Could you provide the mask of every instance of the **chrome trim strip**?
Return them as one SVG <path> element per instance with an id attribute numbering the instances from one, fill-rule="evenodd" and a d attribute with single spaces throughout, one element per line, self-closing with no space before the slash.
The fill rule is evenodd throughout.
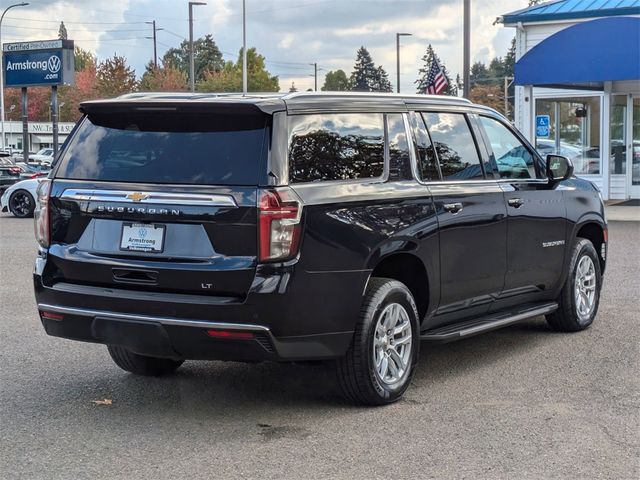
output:
<path id="1" fill-rule="evenodd" d="M 60 198 L 61 200 L 91 201 L 115 203 L 153 204 L 172 205 L 195 206 L 224 207 L 237 207 L 237 203 L 231 195 L 171 193 L 150 191 L 133 191 L 111 190 L 83 189 L 65 189 Z M 135 193 L 139 193 L 145 195 L 149 197 L 136 201 L 126 197 Z"/>
<path id="2" fill-rule="evenodd" d="M 269 332 L 269 328 L 263 326 L 250 324 L 237 324 L 218 322 L 191 320 L 168 317 L 157 317 L 142 315 L 117 313 L 95 310 L 58 306 L 46 304 L 38 304 L 38 311 L 43 310 L 63 314 L 93 317 L 101 317 L 118 320 L 152 322 L 167 325 L 202 328 L 209 328 L 231 330 L 246 330 L 264 332 Z"/>

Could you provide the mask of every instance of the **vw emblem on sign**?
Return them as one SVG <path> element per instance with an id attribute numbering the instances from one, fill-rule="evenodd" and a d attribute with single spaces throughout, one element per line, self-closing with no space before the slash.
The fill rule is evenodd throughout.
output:
<path id="1" fill-rule="evenodd" d="M 147 232 L 145 228 L 140 228 L 139 231 L 139 235 L 141 238 L 145 238 L 147 234 Z"/>
<path id="2" fill-rule="evenodd" d="M 48 70 L 52 73 L 56 73 L 60 70 L 61 66 L 61 62 L 59 57 L 57 56 L 53 55 L 48 58 L 47 64 Z"/>

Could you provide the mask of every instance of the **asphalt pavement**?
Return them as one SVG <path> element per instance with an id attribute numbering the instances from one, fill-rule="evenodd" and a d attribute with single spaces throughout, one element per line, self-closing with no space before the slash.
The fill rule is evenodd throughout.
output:
<path id="1" fill-rule="evenodd" d="M 186 362 L 176 374 L 161 378 L 139 378 L 121 371 L 111 362 L 105 347 L 48 337 L 39 324 L 31 284 L 31 269 L 36 250 L 32 222 L 0 214 L 0 479 L 162 479 L 166 478 L 213 479 L 385 479 L 640 479 L 640 222 L 611 222 L 609 262 L 599 314 L 591 329 L 577 334 L 552 333 L 541 318 L 457 343 L 435 346 L 424 344 L 418 370 L 404 400 L 384 408 L 356 408 L 342 399 L 330 365 L 265 364 Z"/>

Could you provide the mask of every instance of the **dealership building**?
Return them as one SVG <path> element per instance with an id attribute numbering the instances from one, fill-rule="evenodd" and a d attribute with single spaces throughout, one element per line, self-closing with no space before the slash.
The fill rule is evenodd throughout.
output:
<path id="1" fill-rule="evenodd" d="M 43 148 L 49 147 L 53 147 L 53 126 L 51 122 L 28 122 L 28 129 L 29 151 L 34 153 Z M 22 145 L 23 139 L 22 135 L 23 127 L 22 122 L 18 121 L 5 121 L 4 125 L 5 131 L 5 147 L 21 151 L 23 150 Z M 60 146 L 64 142 L 76 123 L 68 122 L 60 122 L 58 125 Z"/>
<path id="2" fill-rule="evenodd" d="M 542 153 L 561 153 L 573 161 L 576 174 L 593 182 L 599 187 L 605 199 L 619 199 L 640 198 L 640 0 L 558 0 L 505 14 L 498 21 L 516 30 L 515 100 L 515 124 Z"/>

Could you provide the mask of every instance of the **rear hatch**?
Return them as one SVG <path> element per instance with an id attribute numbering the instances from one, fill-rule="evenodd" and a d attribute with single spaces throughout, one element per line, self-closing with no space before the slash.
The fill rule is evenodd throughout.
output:
<path id="1" fill-rule="evenodd" d="M 269 145 L 271 117 L 252 106 L 219 108 L 196 106 L 140 106 L 133 103 L 116 105 L 89 105 L 82 120 L 57 165 L 51 190 L 50 210 L 51 242 L 44 282 L 66 288 L 76 285 L 225 297 L 239 300 L 247 294 L 255 276 L 257 249 L 257 187 L 263 182 Z"/>

